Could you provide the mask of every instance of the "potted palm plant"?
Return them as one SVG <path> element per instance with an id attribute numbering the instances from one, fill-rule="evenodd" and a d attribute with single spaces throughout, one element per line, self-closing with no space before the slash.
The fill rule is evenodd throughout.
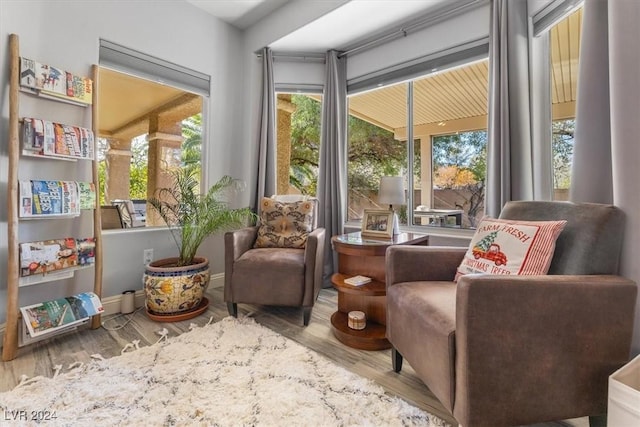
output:
<path id="1" fill-rule="evenodd" d="M 209 302 L 204 296 L 210 278 L 208 258 L 197 256 L 198 247 L 209 235 L 243 226 L 255 218 L 255 214 L 248 208 L 230 209 L 227 199 L 229 195 L 239 189 L 239 181 L 229 176 L 224 176 L 205 193 L 201 194 L 196 167 L 187 165 L 173 172 L 174 182 L 172 187 L 158 189 L 156 197 L 150 198 L 149 203 L 168 226 L 178 249 L 178 256 L 156 260 L 147 266 L 143 277 L 147 313 L 152 319 L 165 321 L 182 320 L 197 316 L 205 310 Z"/>

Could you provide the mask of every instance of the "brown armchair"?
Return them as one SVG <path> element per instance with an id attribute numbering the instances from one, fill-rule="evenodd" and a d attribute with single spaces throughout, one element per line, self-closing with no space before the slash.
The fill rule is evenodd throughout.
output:
<path id="1" fill-rule="evenodd" d="M 400 372 L 404 357 L 444 406 L 464 427 L 517 425 L 588 416 L 593 423 L 602 422 L 606 413 L 608 376 L 629 360 L 637 288 L 635 282 L 616 276 L 623 233 L 623 213 L 612 205 L 560 202 L 509 202 L 502 211 L 501 218 L 533 221 L 567 219 L 567 225 L 558 238 L 548 276 L 524 276 L 467 275 L 454 282 L 454 276 L 467 248 L 391 246 L 387 251 L 387 336 L 392 345 L 393 370 Z"/>
<path id="2" fill-rule="evenodd" d="M 237 303 L 299 307 L 303 307 L 303 325 L 308 325 L 313 307 L 322 286 L 322 278 L 325 238 L 325 228 L 317 228 L 317 203 L 313 221 L 313 229 L 309 234 L 304 248 L 253 248 L 258 234 L 258 227 L 249 227 L 225 233 L 225 279 L 224 298 L 230 315 L 237 317 Z"/>

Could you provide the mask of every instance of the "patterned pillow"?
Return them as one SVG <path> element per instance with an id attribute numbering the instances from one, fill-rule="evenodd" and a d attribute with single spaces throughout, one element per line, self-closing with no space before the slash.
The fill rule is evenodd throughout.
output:
<path id="1" fill-rule="evenodd" d="M 293 202 L 282 202 L 269 198 L 264 197 L 261 202 L 261 206 L 260 223 L 254 248 L 270 248 L 274 247 L 287 248 L 304 248 L 307 240 L 308 234 L 312 231 L 313 217 L 316 200 L 312 200 Z"/>
<path id="2" fill-rule="evenodd" d="M 471 241 L 469 248 L 457 270 L 455 280 L 465 274 L 475 273 L 507 275 L 541 275 L 547 273 L 554 253 L 556 240 L 566 224 L 566 220 L 556 221 L 520 221 L 495 219 L 486 217 L 481 220 Z"/>

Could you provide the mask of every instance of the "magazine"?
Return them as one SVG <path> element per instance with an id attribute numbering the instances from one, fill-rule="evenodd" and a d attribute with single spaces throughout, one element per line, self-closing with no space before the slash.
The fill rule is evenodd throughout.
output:
<path id="1" fill-rule="evenodd" d="M 86 104 L 92 104 L 93 84 L 90 78 L 75 75 L 64 70 L 29 59 L 22 57 L 20 59 L 20 85 L 53 96 L 73 101 L 77 101 Z"/>
<path id="2" fill-rule="evenodd" d="M 77 239 L 72 237 L 67 237 L 60 239 L 55 239 L 22 243 L 19 245 L 20 253 L 20 275 L 23 277 L 54 272 L 77 266 L 86 266 L 95 263 L 95 237 Z"/>
<path id="3" fill-rule="evenodd" d="M 83 266 L 93 264 L 95 263 L 95 249 L 96 245 L 95 238 L 91 237 L 92 238 L 77 239 L 78 261 L 79 265 Z"/>
<path id="4" fill-rule="evenodd" d="M 96 208 L 96 195 L 95 184 L 90 182 L 77 182 L 78 188 L 80 208 L 81 210 L 94 209 Z"/>
<path id="5" fill-rule="evenodd" d="M 57 239 L 24 243 L 20 243 L 20 276 L 27 276 L 51 272 L 77 266 L 78 264 L 78 256 L 77 243 L 75 238 L 65 238 L 61 239 Z"/>
<path id="6" fill-rule="evenodd" d="M 22 119 L 23 123 L 21 136 L 22 140 L 23 150 L 29 153 L 50 156 L 77 159 L 86 159 L 93 160 L 94 156 L 94 134 L 90 129 L 69 125 L 62 124 L 34 118 L 26 117 Z"/>
<path id="7" fill-rule="evenodd" d="M 72 296 L 44 302 L 20 308 L 25 324 L 31 337 L 35 337 L 79 323 L 92 316 L 102 313 L 104 309 L 100 300 L 96 294 L 92 292 L 87 292 Z"/>
<path id="8" fill-rule="evenodd" d="M 80 208 L 78 190 L 78 184 L 74 181 L 60 181 L 32 180 L 32 181 L 19 181 L 20 206 L 19 217 L 43 217 L 59 215 L 80 215 Z"/>

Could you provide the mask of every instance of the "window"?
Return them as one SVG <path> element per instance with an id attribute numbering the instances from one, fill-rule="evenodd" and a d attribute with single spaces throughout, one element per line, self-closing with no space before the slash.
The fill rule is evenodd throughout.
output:
<path id="1" fill-rule="evenodd" d="M 277 115 L 276 119 L 277 149 L 277 194 L 301 194 L 315 196 L 317 191 L 317 186 L 321 124 L 321 94 L 302 94 L 280 93 L 277 96 Z"/>
<path id="2" fill-rule="evenodd" d="M 173 169 L 188 166 L 196 168 L 199 177 L 201 172 L 202 118 L 202 96 L 169 86 L 163 85 L 105 68 L 100 68 L 99 105 L 98 156 L 101 187 L 99 191 L 101 205 L 117 204 L 132 217 L 127 226 L 136 227 L 163 225 L 162 220 L 146 206 L 146 200 L 159 188 L 171 186 Z"/>
<path id="3" fill-rule="evenodd" d="M 347 169 L 348 191 L 348 220 L 361 220 L 365 209 L 387 209 L 386 205 L 380 205 L 377 200 L 379 183 L 382 176 L 406 176 L 407 166 L 407 148 L 405 132 L 407 120 L 406 102 L 407 96 L 407 83 L 400 83 L 353 96 L 348 99 L 349 104 Z M 406 224 L 406 206 L 401 206 L 399 211 L 401 222 Z"/>
<path id="4" fill-rule="evenodd" d="M 439 72 L 434 71 L 423 77 L 358 94 L 349 97 L 348 206 L 348 220 L 360 220 L 365 208 L 387 208 L 376 201 L 380 176 L 399 175 L 404 176 L 407 195 L 407 205 L 395 207 L 399 211 L 401 223 L 413 226 L 444 226 L 462 228 L 474 227 L 484 212 L 484 186 L 486 171 L 488 60 L 484 60 Z M 406 110 L 408 104 L 413 114 Z"/>
<path id="5" fill-rule="evenodd" d="M 553 163 L 553 200 L 568 200 L 569 192 L 571 185 L 571 167 L 573 156 L 573 151 L 576 109 L 576 101 L 582 15 L 582 8 L 579 8 L 550 28 L 548 36 L 549 40 L 551 95 L 551 107 L 552 125 L 551 139 Z"/>

